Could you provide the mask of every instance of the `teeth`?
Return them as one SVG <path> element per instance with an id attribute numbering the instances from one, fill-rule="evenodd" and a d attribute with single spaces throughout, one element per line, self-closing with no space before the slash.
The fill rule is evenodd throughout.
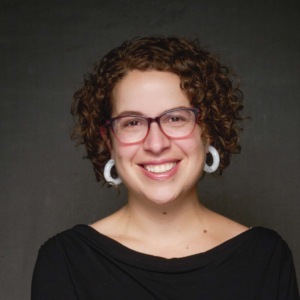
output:
<path id="1" fill-rule="evenodd" d="M 172 169 L 176 166 L 177 163 L 166 163 L 168 164 L 157 165 L 153 166 L 153 165 L 150 166 L 144 165 L 144 168 L 148 171 L 154 173 L 163 173 L 168 171 Z"/>

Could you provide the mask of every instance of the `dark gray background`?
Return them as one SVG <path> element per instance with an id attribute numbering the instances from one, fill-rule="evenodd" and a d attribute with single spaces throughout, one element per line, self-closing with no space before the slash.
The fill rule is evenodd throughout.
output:
<path id="1" fill-rule="evenodd" d="M 117 198 L 115 189 L 101 188 L 101 184 L 96 183 L 90 162 L 81 158 L 85 152 L 83 147 L 75 149 L 69 137 L 72 121 L 70 110 L 72 95 L 83 81 L 83 76 L 101 56 L 127 39 L 151 34 L 176 35 L 180 37 L 199 38 L 202 44 L 220 57 L 223 62 L 230 65 L 240 75 L 245 96 L 245 113 L 254 119 L 244 122 L 245 130 L 241 138 L 243 148 L 242 153 L 233 157 L 232 163 L 221 178 L 206 176 L 199 184 L 199 196 L 202 202 L 210 208 L 247 226 L 263 226 L 274 229 L 287 241 L 293 253 L 299 283 L 300 275 L 300 257 L 299 144 L 300 124 L 299 120 L 300 42 L 299 1 L 171 1 L 1 1 L 1 146 L 1 208 L 0 212 L 1 228 L 0 232 L 1 250 L 0 280 L 1 284 L 0 299 L 29 299 L 32 273 L 39 246 L 51 236 L 76 224 L 94 222 L 120 208 L 126 201 L 125 189 L 121 186 L 121 196 Z"/>

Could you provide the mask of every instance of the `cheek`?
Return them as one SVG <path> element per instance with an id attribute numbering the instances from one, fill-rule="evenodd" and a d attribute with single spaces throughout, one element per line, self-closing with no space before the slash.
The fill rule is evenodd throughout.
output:
<path id="1" fill-rule="evenodd" d="M 203 170 L 206 160 L 206 144 L 201 137 L 201 135 L 199 134 L 187 139 L 179 140 L 176 141 L 176 145 L 182 152 L 185 155 L 187 159 L 186 159 L 182 162 L 186 166 L 193 169 L 197 173 L 201 170 Z"/>
<path id="2" fill-rule="evenodd" d="M 128 164 L 132 165 L 132 162 L 135 156 L 138 151 L 139 147 L 137 145 L 127 146 L 118 145 L 118 146 L 114 148 L 114 151 L 113 151 L 116 163 L 118 166 L 118 168 L 125 168 L 125 165 L 129 165 Z"/>
<path id="3" fill-rule="evenodd" d="M 192 137 L 180 140 L 174 140 L 175 144 L 188 156 L 192 156 L 196 155 L 196 156 L 204 152 L 205 154 L 206 150 L 206 145 L 200 135 L 194 135 Z"/>

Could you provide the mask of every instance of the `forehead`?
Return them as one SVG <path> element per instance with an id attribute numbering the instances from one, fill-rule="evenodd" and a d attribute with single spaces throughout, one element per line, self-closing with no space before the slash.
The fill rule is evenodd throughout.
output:
<path id="1" fill-rule="evenodd" d="M 115 87 L 113 91 L 113 106 L 112 117 L 115 117 L 128 111 L 140 112 L 143 115 L 150 117 L 154 117 L 167 110 L 182 106 L 186 107 L 190 107 L 190 103 L 186 94 L 180 87 L 180 78 L 175 74 L 168 72 L 163 72 L 154 70 L 146 71 L 133 70 L 126 75 Z"/>

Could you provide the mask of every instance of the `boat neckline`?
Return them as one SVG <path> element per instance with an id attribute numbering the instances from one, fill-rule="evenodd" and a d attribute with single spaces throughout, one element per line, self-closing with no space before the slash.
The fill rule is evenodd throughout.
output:
<path id="1" fill-rule="evenodd" d="M 90 241 L 95 246 L 103 251 L 108 255 L 113 257 L 113 258 L 133 266 L 139 266 L 140 268 L 154 270 L 152 271 L 157 271 L 157 266 L 160 271 L 172 272 L 175 270 L 183 271 L 192 267 L 197 268 L 205 265 L 217 260 L 231 257 L 244 249 L 249 243 L 259 230 L 263 229 L 263 227 L 251 227 L 247 230 L 206 251 L 186 256 L 167 258 L 144 253 L 134 250 L 103 234 L 87 224 L 77 224 L 72 229 L 79 233 Z"/>

